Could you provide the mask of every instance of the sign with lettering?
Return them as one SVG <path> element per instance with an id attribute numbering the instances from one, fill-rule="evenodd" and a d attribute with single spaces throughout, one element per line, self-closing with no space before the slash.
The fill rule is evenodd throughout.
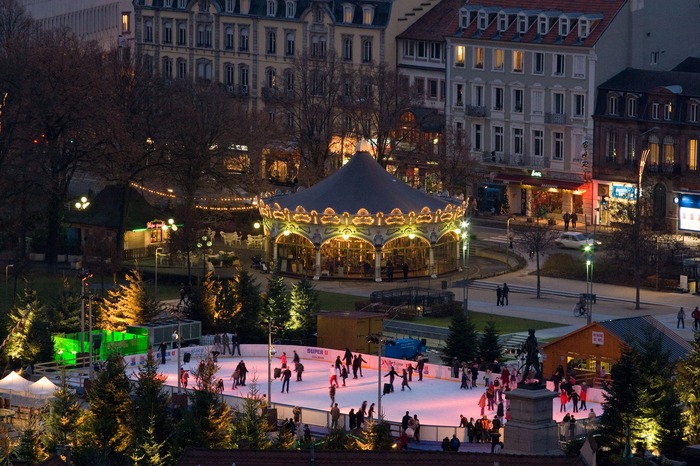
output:
<path id="1" fill-rule="evenodd" d="M 592 333 L 592 343 L 595 345 L 603 345 L 604 343 L 604 332 L 594 331 Z"/>
<path id="2" fill-rule="evenodd" d="M 533 169 L 531 172 L 531 176 L 534 177 L 542 177 L 542 172 L 538 171 Z"/>

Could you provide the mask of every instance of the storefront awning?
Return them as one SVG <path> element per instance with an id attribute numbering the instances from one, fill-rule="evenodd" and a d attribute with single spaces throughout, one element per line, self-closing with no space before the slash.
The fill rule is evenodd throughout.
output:
<path id="1" fill-rule="evenodd" d="M 502 182 L 508 184 L 519 184 L 525 186 L 534 186 L 546 188 L 550 188 L 570 190 L 577 190 L 584 186 L 582 182 L 546 178 L 534 177 L 528 175 L 508 174 L 499 174 L 494 177 L 494 181 Z"/>

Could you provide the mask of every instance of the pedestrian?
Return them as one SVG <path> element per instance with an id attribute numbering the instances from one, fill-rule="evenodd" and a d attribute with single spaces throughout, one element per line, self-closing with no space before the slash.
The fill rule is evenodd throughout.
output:
<path id="1" fill-rule="evenodd" d="M 406 431 L 407 430 L 402 430 L 401 434 L 400 435 L 398 443 L 399 445 L 399 450 L 407 450 L 408 446 L 408 435 Z"/>
<path id="2" fill-rule="evenodd" d="M 574 212 L 572 212 L 570 217 L 572 229 L 575 231 L 578 218 L 577 214 Z"/>
<path id="3" fill-rule="evenodd" d="M 571 414 L 569 421 L 569 436 L 570 440 L 573 440 L 575 436 L 576 422 L 575 417 Z"/>
<path id="4" fill-rule="evenodd" d="M 301 411 L 302 413 L 301 407 L 297 406 L 296 405 L 293 409 L 294 422 L 298 424 L 301 420 Z"/>
<path id="5" fill-rule="evenodd" d="M 217 382 L 216 389 L 217 393 L 222 394 L 223 394 L 224 390 L 224 383 L 223 379 L 220 378 Z"/>
<path id="6" fill-rule="evenodd" d="M 497 302 L 497 306 L 502 306 L 503 304 L 503 290 L 501 286 L 499 285 L 498 285 L 496 290 Z"/>
<path id="7" fill-rule="evenodd" d="M 459 378 L 459 374 L 460 364 L 456 356 L 454 356 L 452 362 L 452 376 L 455 378 Z"/>
<path id="8" fill-rule="evenodd" d="M 348 377 L 348 373 L 346 367 L 347 366 L 342 366 L 341 371 L 342 386 L 345 387 L 346 385 L 346 380 Z"/>
<path id="9" fill-rule="evenodd" d="M 450 451 L 450 441 L 449 437 L 445 437 L 442 442 L 441 445 L 442 452 L 443 451 Z"/>
<path id="10" fill-rule="evenodd" d="M 359 356 L 355 355 L 352 362 L 352 367 L 353 379 L 357 379 L 358 377 L 358 371 L 360 363 L 359 362 L 358 357 Z"/>
<path id="11" fill-rule="evenodd" d="M 360 376 L 361 377 L 363 377 L 362 368 L 362 363 L 367 363 L 367 361 L 363 359 L 362 354 L 358 354 L 357 356 L 358 360 L 358 368 Z"/>
<path id="12" fill-rule="evenodd" d="M 484 379 L 485 384 L 484 386 L 488 387 L 490 384 L 490 382 L 492 374 L 491 368 L 487 366 L 487 368 L 485 372 Z"/>
<path id="13" fill-rule="evenodd" d="M 570 215 L 567 210 L 567 212 L 565 212 L 563 216 L 564 226 L 564 231 L 568 231 L 569 227 L 569 224 L 571 217 Z"/>
<path id="14" fill-rule="evenodd" d="M 298 362 L 297 364 L 296 362 L 295 370 L 297 374 L 296 382 L 297 381 L 302 381 L 302 374 L 304 370 L 304 366 L 302 363 Z"/>
<path id="15" fill-rule="evenodd" d="M 282 375 L 282 393 L 284 393 L 285 389 L 285 384 L 287 393 L 289 392 L 289 385 L 292 373 L 289 367 L 286 367 Z"/>
<path id="16" fill-rule="evenodd" d="M 683 307 L 681 307 L 677 315 L 677 328 L 685 328 L 684 324 L 685 312 Z"/>
<path id="17" fill-rule="evenodd" d="M 468 389 L 468 375 L 469 371 L 465 362 L 462 363 L 461 372 L 461 382 L 460 389 Z"/>
<path id="18" fill-rule="evenodd" d="M 411 382 L 412 382 L 412 378 L 413 372 L 417 369 L 410 364 L 406 367 L 406 370 L 408 374 L 408 381 Z"/>
<path id="19" fill-rule="evenodd" d="M 296 350 L 293 350 L 293 363 L 295 364 L 299 364 L 300 362 L 300 358 Z"/>
<path id="20" fill-rule="evenodd" d="M 487 406 L 490 411 L 494 410 L 495 408 L 495 388 L 492 382 L 486 389 Z"/>
<path id="21" fill-rule="evenodd" d="M 587 385 L 584 381 L 581 386 L 581 392 L 579 397 L 580 401 L 580 405 L 579 409 L 582 410 L 586 410 L 587 408 L 586 404 L 587 396 L 587 389 L 588 389 Z"/>
<path id="22" fill-rule="evenodd" d="M 398 374 L 395 370 L 394 366 L 392 365 L 391 365 L 389 373 L 388 373 L 383 377 L 389 377 L 390 390 L 390 394 L 394 392 L 394 388 L 393 384 L 395 378 Z"/>
<path id="23" fill-rule="evenodd" d="M 403 281 L 406 282 L 407 282 L 408 277 L 409 267 L 407 262 L 403 262 L 402 268 L 403 276 Z"/>
<path id="24" fill-rule="evenodd" d="M 214 352 L 218 352 L 220 354 L 222 351 L 222 339 L 220 334 L 216 333 L 214 337 Z"/>
<path id="25" fill-rule="evenodd" d="M 453 434 L 452 438 L 450 441 L 450 450 L 455 452 L 459 451 L 459 448 L 461 443 L 459 439 L 457 438 L 456 434 Z"/>
<path id="26" fill-rule="evenodd" d="M 499 442 L 501 433 L 500 435 L 501 422 L 498 417 L 494 417 L 492 424 L 490 435 L 491 437 L 491 453 L 494 453 L 495 447 Z"/>
<path id="27" fill-rule="evenodd" d="M 339 386 L 337 376 L 336 370 L 336 366 L 332 364 L 331 363 L 330 369 L 330 373 L 329 384 L 332 388 L 333 386 L 337 387 Z"/>
<path id="28" fill-rule="evenodd" d="M 419 379 L 417 380 L 422 381 L 423 379 L 423 374 L 425 363 L 425 362 L 422 355 L 420 354 L 419 353 L 417 360 L 417 364 L 416 369 L 418 373 Z"/>
<path id="29" fill-rule="evenodd" d="M 571 393 L 570 398 L 573 404 L 573 412 L 576 413 L 578 412 L 578 403 L 579 405 L 580 396 L 579 395 L 575 389 L 573 389 Z"/>
<path id="30" fill-rule="evenodd" d="M 373 419 L 375 411 L 375 403 L 372 403 L 369 408 L 368 414 L 368 418 L 371 419 Z"/>
<path id="31" fill-rule="evenodd" d="M 349 426 L 350 431 L 354 430 L 357 427 L 356 422 L 356 417 L 355 412 L 353 407 L 348 414 Z"/>
<path id="32" fill-rule="evenodd" d="M 408 410 L 402 418 L 401 424 L 402 430 L 403 431 L 404 431 L 409 427 L 409 423 L 411 419 L 411 417 Z"/>
<path id="33" fill-rule="evenodd" d="M 232 389 L 235 390 L 238 386 L 240 382 L 240 368 L 238 367 L 237 366 L 231 376 L 232 384 Z"/>
<path id="34" fill-rule="evenodd" d="M 349 374 L 351 370 L 352 366 L 353 355 L 348 347 L 346 347 L 345 350 L 344 357 L 343 355 L 343 360 L 345 364 L 347 373 Z"/>
<path id="35" fill-rule="evenodd" d="M 233 348 L 232 356 L 235 355 L 236 349 L 238 352 L 238 356 L 241 356 L 239 338 L 237 332 L 233 332 L 232 337 L 231 335 L 232 350 Z"/>
<path id="36" fill-rule="evenodd" d="M 402 374 L 398 377 L 402 377 L 401 388 L 402 386 L 401 391 L 404 391 L 407 387 L 411 392 L 412 390 L 408 383 L 408 374 L 406 369 L 405 368 L 402 370 Z"/>
<path id="37" fill-rule="evenodd" d="M 362 429 L 363 429 L 364 423 L 364 412 L 362 409 L 358 409 L 356 413 L 356 424 L 357 428 Z"/>
<path id="38" fill-rule="evenodd" d="M 335 361 L 334 363 L 334 367 L 338 368 L 339 370 L 342 365 L 342 362 L 340 356 L 337 356 Z"/>
<path id="39" fill-rule="evenodd" d="M 387 280 L 391 282 L 392 281 L 393 281 L 394 268 L 393 264 L 391 260 L 389 260 L 387 264 Z"/>
<path id="40" fill-rule="evenodd" d="M 475 359 L 472 363 L 471 369 L 471 378 L 472 388 L 476 388 L 477 387 L 477 383 L 479 371 L 479 366 Z"/>
<path id="41" fill-rule="evenodd" d="M 281 361 L 281 366 L 282 368 L 286 368 L 287 366 L 287 357 L 286 352 L 283 352 L 281 356 L 279 358 Z"/>
<path id="42" fill-rule="evenodd" d="M 699 329 L 700 331 L 700 309 L 697 305 L 691 315 L 691 316 L 694 320 L 694 330 L 698 331 Z"/>
<path id="43" fill-rule="evenodd" d="M 414 414 L 413 420 L 414 438 L 414 439 L 416 443 L 420 443 L 420 422 L 418 418 L 417 414 Z"/>
<path id="44" fill-rule="evenodd" d="M 331 385 L 329 388 L 329 394 L 331 402 L 330 406 L 333 407 L 335 403 L 336 406 L 338 405 L 335 402 L 336 388 L 336 386 L 335 385 Z"/>
<path id="45" fill-rule="evenodd" d="M 184 283 L 182 283 L 179 288 L 180 298 L 178 305 L 179 306 L 183 304 L 187 304 L 187 291 L 185 287 Z"/>
<path id="46" fill-rule="evenodd" d="M 568 401 L 568 395 L 566 391 L 567 390 L 562 389 L 560 393 L 560 412 L 566 412 L 566 405 Z"/>
<path id="47" fill-rule="evenodd" d="M 311 440 L 311 433 L 310 428 L 308 424 L 305 424 L 304 427 L 304 442 L 310 442 Z"/>
<path id="48" fill-rule="evenodd" d="M 224 332 L 221 337 L 222 339 L 222 354 L 225 355 L 228 349 L 228 353 L 232 355 L 230 342 L 230 338 L 227 332 Z"/>
<path id="49" fill-rule="evenodd" d="M 508 283 L 504 283 L 502 289 L 502 305 L 508 306 L 509 302 L 509 298 L 508 300 L 509 292 L 509 288 L 507 284 Z"/>
<path id="50" fill-rule="evenodd" d="M 181 368 L 180 379 L 181 377 L 181 384 L 184 389 L 186 389 L 188 384 L 189 374 L 188 375 L 188 370 Z"/>
<path id="51" fill-rule="evenodd" d="M 474 418 L 473 417 L 469 419 L 469 421 L 465 423 L 465 427 L 467 428 L 467 432 L 468 438 L 469 443 L 473 443 L 474 440 L 475 430 Z"/>
<path id="52" fill-rule="evenodd" d="M 477 404 L 480 408 L 481 415 L 483 416 L 485 411 L 486 403 L 486 392 L 483 392 Z"/>
<path id="53" fill-rule="evenodd" d="M 167 346 L 165 342 L 163 341 L 162 341 L 158 349 L 160 353 L 161 357 L 161 363 L 164 364 L 166 363 L 166 358 Z"/>
<path id="54" fill-rule="evenodd" d="M 331 404 L 332 407 L 330 412 L 331 416 L 331 429 L 337 429 L 340 417 L 340 411 L 338 407 L 337 403 Z M 333 400 L 334 396 L 332 396 Z"/>
<path id="55" fill-rule="evenodd" d="M 242 386 L 246 386 L 246 378 L 248 370 L 243 360 L 239 363 L 240 379 L 239 378 L 241 387 Z"/>

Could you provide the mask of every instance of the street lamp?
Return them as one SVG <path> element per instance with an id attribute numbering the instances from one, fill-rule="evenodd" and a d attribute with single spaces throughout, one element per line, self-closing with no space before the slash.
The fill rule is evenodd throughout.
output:
<path id="1" fill-rule="evenodd" d="M 382 395 L 382 349 L 384 344 L 394 344 L 393 340 L 388 341 L 381 333 L 371 334 L 367 336 L 367 343 L 378 344 L 378 362 L 377 371 L 378 375 L 377 396 L 377 415 L 379 420 L 383 420 L 383 413 L 381 405 Z"/>
<path id="2" fill-rule="evenodd" d="M 77 201 L 74 205 L 77 210 L 83 210 L 87 208 L 90 204 L 90 203 L 87 197 L 83 196 L 84 197 L 81 197 L 79 201 Z"/>
<path id="3" fill-rule="evenodd" d="M 182 393 L 181 392 L 181 358 L 180 360 L 181 352 L 181 318 L 179 314 L 179 308 L 177 313 L 173 312 L 173 314 L 177 319 L 177 330 L 173 333 L 172 337 L 173 343 L 177 342 L 177 378 L 178 394 Z"/>
<path id="4" fill-rule="evenodd" d="M 155 282 L 154 291 L 155 299 L 157 302 L 158 298 L 157 294 L 158 292 L 158 260 L 159 252 L 164 250 L 163 249 L 162 247 L 157 247 L 155 250 Z"/>
<path id="5" fill-rule="evenodd" d="M 468 272 L 469 264 L 469 230 L 470 224 L 468 220 L 463 220 L 460 227 L 456 232 L 460 237 L 462 242 L 462 260 L 463 262 L 462 267 L 464 275 L 463 280 L 463 311 L 465 316 L 468 314 L 468 284 L 469 276 Z"/>
<path id="6" fill-rule="evenodd" d="M 206 252 L 212 245 L 212 239 L 206 235 L 202 235 L 201 240 L 197 243 L 197 247 L 202 253 L 203 271 L 203 275 L 206 276 L 206 271 L 207 257 Z"/>
<path id="7" fill-rule="evenodd" d="M 272 345 L 272 332 L 271 321 L 272 320 L 268 319 L 268 363 L 267 394 L 268 398 L 267 402 L 270 409 L 272 407 L 271 384 L 272 377 L 271 376 L 271 362 L 276 353 L 276 349 Z"/>
<path id="8" fill-rule="evenodd" d="M 9 274 L 9 270 L 10 268 L 14 269 L 14 264 L 8 264 L 5 268 L 5 308 L 7 313 L 9 313 L 9 298 L 8 300 L 9 292 L 9 284 L 8 280 Z"/>
<path id="9" fill-rule="evenodd" d="M 584 247 L 584 251 L 586 254 L 586 289 L 587 313 L 587 324 L 590 324 L 592 320 L 592 308 L 594 299 L 593 292 L 593 245 L 589 243 Z"/>
<path id="10" fill-rule="evenodd" d="M 80 276 L 81 280 L 81 327 L 80 350 L 80 354 L 85 352 L 84 344 L 85 320 L 85 302 L 88 298 L 86 294 L 86 288 L 89 286 L 88 279 L 92 277 L 92 275 L 89 270 L 83 269 Z"/>
<path id="11" fill-rule="evenodd" d="M 636 192 L 635 194 L 636 202 L 635 209 L 634 242 L 633 247 L 637 249 L 635 256 L 635 283 L 636 287 L 635 302 L 635 309 L 640 309 L 640 294 L 641 282 L 640 263 L 641 259 L 639 250 L 641 238 L 641 204 L 640 206 L 642 180 L 645 166 L 651 150 L 647 148 L 642 151 L 638 168 Z M 640 134 L 640 138 L 659 129 L 658 127 L 653 127 L 648 130 Z"/>

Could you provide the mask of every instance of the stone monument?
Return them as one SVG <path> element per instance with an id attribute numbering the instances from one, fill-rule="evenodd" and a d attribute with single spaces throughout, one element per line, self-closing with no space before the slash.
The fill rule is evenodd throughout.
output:
<path id="1" fill-rule="evenodd" d="M 530 329 L 528 337 L 519 354 L 526 354 L 522 376 L 517 389 L 507 392 L 507 397 L 510 401 L 510 419 L 506 424 L 504 430 L 504 453 L 517 454 L 548 455 L 557 455 L 562 454 L 558 444 L 558 432 L 557 425 L 552 416 L 552 402 L 558 395 L 546 389 L 545 382 L 541 370 L 538 345 L 534 329 Z"/>

